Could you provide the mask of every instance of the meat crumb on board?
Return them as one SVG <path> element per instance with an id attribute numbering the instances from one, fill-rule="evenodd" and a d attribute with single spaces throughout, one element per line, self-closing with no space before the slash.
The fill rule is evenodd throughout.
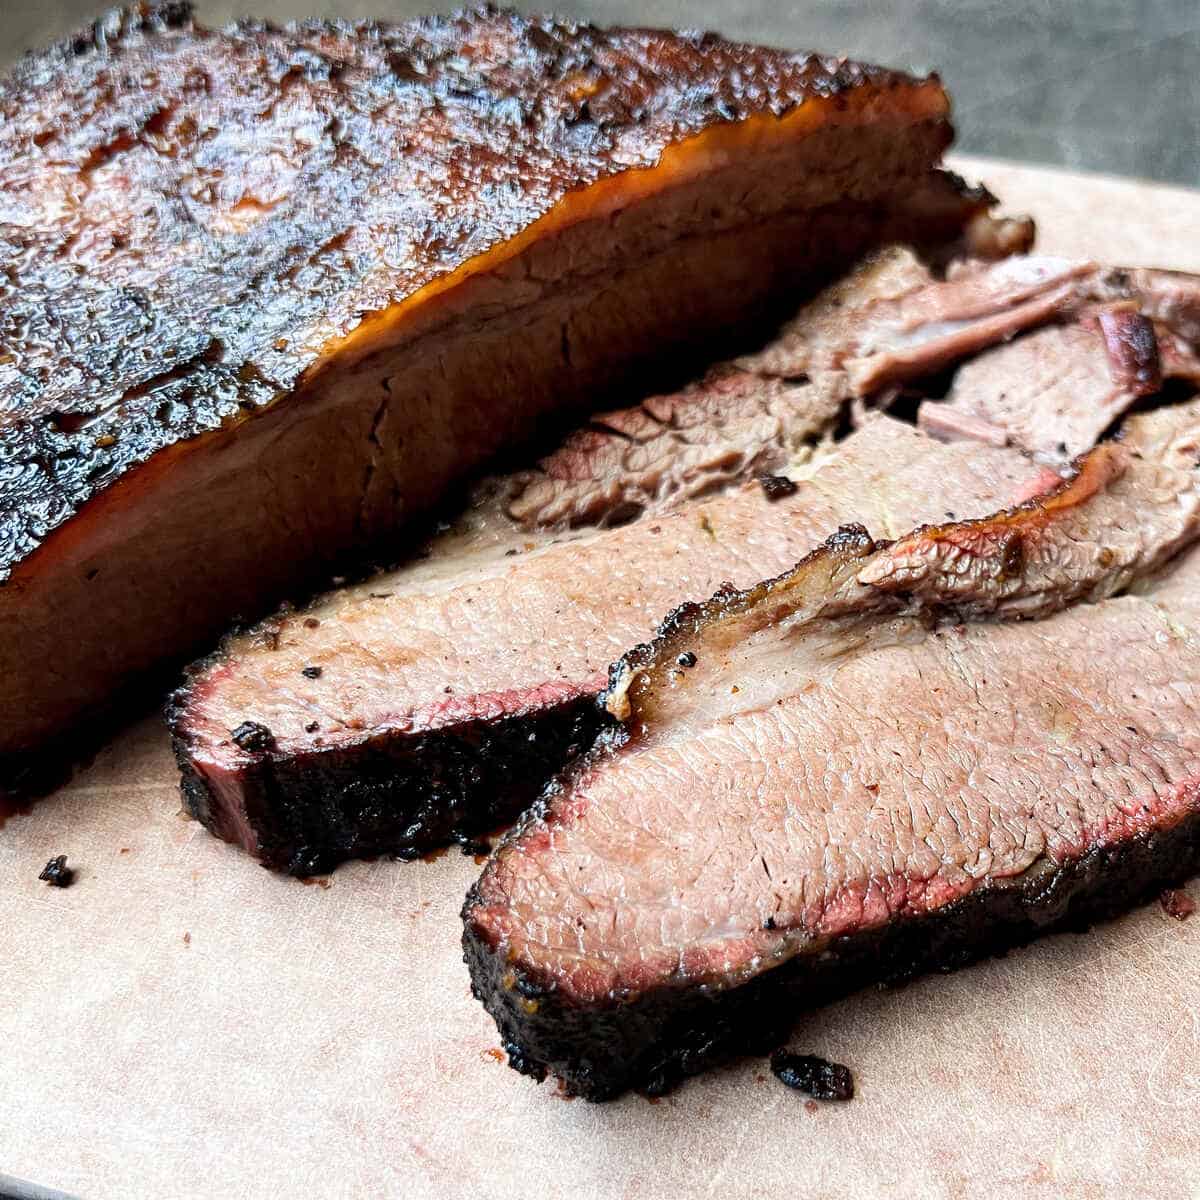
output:
<path id="1" fill-rule="evenodd" d="M 1165 913 L 1177 920 L 1184 921 L 1196 911 L 1196 902 L 1184 889 L 1167 889 L 1160 894 L 1160 903 Z"/>
<path id="2" fill-rule="evenodd" d="M 71 886 L 75 879 L 75 871 L 67 866 L 67 855 L 58 855 L 48 861 L 38 878 L 53 887 L 64 888 Z"/>
<path id="3" fill-rule="evenodd" d="M 796 1054 L 783 1050 L 777 1050 L 771 1055 L 770 1064 L 773 1074 L 787 1087 L 806 1093 L 815 1100 L 830 1101 L 847 1101 L 854 1097 L 854 1081 L 850 1068 L 817 1056 Z"/>

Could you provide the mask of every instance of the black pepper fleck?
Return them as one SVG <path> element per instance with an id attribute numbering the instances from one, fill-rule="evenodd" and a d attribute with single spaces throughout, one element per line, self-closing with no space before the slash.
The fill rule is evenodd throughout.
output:
<path id="1" fill-rule="evenodd" d="M 767 499 L 773 502 L 793 494 L 797 491 L 797 485 L 785 476 L 765 474 L 759 477 L 759 482 Z"/>
<path id="2" fill-rule="evenodd" d="M 302 669 L 301 674 L 308 679 L 317 679 L 321 677 L 322 673 L 322 668 L 318 666 L 307 666 Z"/>
<path id="3" fill-rule="evenodd" d="M 274 736 L 266 726 L 252 721 L 246 721 L 232 730 L 230 735 L 233 741 L 242 749 L 248 751 L 255 751 L 267 749 L 274 743 Z"/>
<path id="4" fill-rule="evenodd" d="M 695 666 L 698 660 L 696 655 L 690 651 L 685 651 L 678 656 L 677 663 L 680 667 L 686 668 L 690 668 Z"/>

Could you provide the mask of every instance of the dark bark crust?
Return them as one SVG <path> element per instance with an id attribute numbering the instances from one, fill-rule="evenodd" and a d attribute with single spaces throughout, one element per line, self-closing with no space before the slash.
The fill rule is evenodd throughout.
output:
<path id="1" fill-rule="evenodd" d="M 292 757 L 263 752 L 241 782 L 245 813 L 258 845 L 250 848 L 267 867 L 300 876 L 320 874 L 349 859 L 386 855 L 406 860 L 451 843 L 465 844 L 510 822 L 538 796 L 546 778 L 591 745 L 607 719 L 590 696 L 531 716 L 516 716 L 500 721 L 477 721 L 401 739 L 385 737 L 351 748 Z M 173 741 L 187 810 L 215 834 L 235 841 L 219 799 L 196 769 L 182 740 Z"/>
<path id="2" fill-rule="evenodd" d="M 872 984 L 894 985 L 931 970 L 947 972 L 993 954 L 1000 954 L 1049 932 L 1078 931 L 1154 898 L 1162 888 L 1177 885 L 1200 869 L 1200 812 L 1193 811 L 1176 824 L 1097 848 L 1059 867 L 1043 862 L 1008 884 L 993 884 L 926 917 L 893 920 L 883 928 L 837 938 L 820 949 L 804 952 L 742 985 L 726 989 L 680 986 L 657 988 L 632 1000 L 585 1007 L 573 1004 L 488 945 L 471 922 L 471 912 L 479 897 L 473 888 L 464 909 L 464 948 L 474 993 L 496 1021 L 512 1067 L 539 1080 L 549 1072 L 562 1079 L 569 1092 L 596 1101 L 611 1099 L 632 1088 L 651 1095 L 669 1091 L 684 1078 L 743 1053 L 765 1053 L 783 1041 L 800 1013 Z"/>
<path id="3" fill-rule="evenodd" d="M 732 44 L 717 37 L 618 30 L 482 7 L 400 23 L 315 21 L 281 27 L 248 20 L 214 32 L 192 22 L 190 4 L 169 0 L 114 9 L 71 39 L 24 59 L 0 80 L 0 191 L 16 205 L 0 236 L 11 279 L 0 334 L 19 366 L 4 383 L 0 451 L 0 584 L 88 502 L 165 448 L 247 419 L 291 393 L 320 362 L 320 346 L 517 235 L 569 194 L 635 166 L 654 167 L 663 148 L 722 124 L 866 91 L 888 96 L 889 118 L 902 109 L 905 95 L 939 85 L 870 65 Z M 113 216 L 105 203 L 86 204 L 67 218 L 54 198 L 60 185 L 87 189 L 115 160 L 121 164 L 127 210 Z M 245 138 L 222 136 L 241 127 L 295 149 L 295 175 L 244 151 Z M 228 232 L 229 200 L 239 194 L 267 200 L 268 214 L 234 235 Z M 405 267 L 379 271 L 390 247 L 412 246 Z M 296 112 L 308 112 L 311 144 L 291 139 Z M 415 189 L 430 198 L 429 206 L 392 202 Z M 932 106 L 948 141 L 943 105 Z M 154 217 L 128 224 L 129 212 Z"/>

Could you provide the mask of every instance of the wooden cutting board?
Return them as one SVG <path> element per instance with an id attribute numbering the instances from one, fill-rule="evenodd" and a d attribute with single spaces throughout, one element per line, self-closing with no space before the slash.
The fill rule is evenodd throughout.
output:
<path id="1" fill-rule="evenodd" d="M 854 1103 L 811 1109 L 754 1060 L 703 1076 L 655 1104 L 634 1096 L 602 1107 L 563 1100 L 552 1083 L 539 1087 L 501 1065 L 496 1029 L 471 997 L 459 947 L 459 904 L 478 867 L 455 851 L 431 863 L 348 864 L 324 888 L 275 877 L 182 817 L 164 729 L 148 721 L 121 737 L 67 787 L 0 831 L 0 1171 L 91 1198 L 178 1197 L 580 1196 L 646 1198 L 685 1196 L 1191 1196 L 1200 1173 L 1200 915 L 1182 924 L 1153 905 L 1085 937 L 1059 936 L 1008 957 L 891 992 L 871 991 L 805 1019 L 792 1044 L 852 1065 L 859 1086 Z M 1039 219 L 1043 250 L 1200 271 L 1200 193 L 989 162 L 960 161 L 957 168 Z M 36 880 L 43 863 L 66 852 L 80 874 L 72 890 L 52 890 Z"/>

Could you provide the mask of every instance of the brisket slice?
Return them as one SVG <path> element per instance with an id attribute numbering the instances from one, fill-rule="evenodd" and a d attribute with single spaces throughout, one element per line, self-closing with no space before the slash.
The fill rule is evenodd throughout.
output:
<path id="1" fill-rule="evenodd" d="M 924 528 L 894 543 L 875 543 L 861 525 L 847 528 L 779 579 L 676 611 L 654 640 L 617 664 L 606 703 L 625 722 L 559 780 L 494 855 L 465 904 L 465 947 L 476 994 L 496 1019 L 515 1067 L 538 1076 L 553 1071 L 574 1092 L 599 1100 L 633 1087 L 655 1090 L 745 1047 L 775 1045 L 801 1008 L 868 981 L 958 965 L 983 952 L 1116 912 L 1200 866 L 1200 555 L 1186 550 L 1200 532 L 1200 401 L 1133 419 L 1124 439 L 1095 449 L 1059 492 L 989 519 Z"/>
<path id="2" fill-rule="evenodd" d="M 1067 462 L 1095 444 L 1104 432 L 1139 400 L 1158 393 L 1166 380 L 1177 379 L 1200 384 L 1200 358 L 1193 347 L 1169 329 L 1160 327 L 1134 308 L 1106 306 L 1066 323 L 1044 327 L 981 355 L 959 368 L 945 401 L 924 401 L 917 412 L 920 428 L 947 440 L 963 437 L 1016 446 L 1049 462 Z"/>
<path id="3" fill-rule="evenodd" d="M 75 39 L 28 58 L 0 83 L 0 250 L 6 265 L 0 311 L 0 771 L 9 790 L 29 785 L 42 748 L 63 764 L 62 732 L 114 710 L 119 694 L 166 662 L 209 644 L 237 614 L 250 618 L 344 562 L 370 553 L 500 447 L 528 438 L 552 412 L 587 411 L 651 360 L 668 372 L 761 321 L 783 292 L 804 291 L 875 243 L 897 237 L 940 244 L 959 239 L 990 202 L 936 169 L 951 133 L 941 84 L 843 61 L 730 44 L 716 37 L 594 27 L 484 8 L 396 25 L 311 22 L 281 28 L 248 21 L 216 33 L 193 24 L 186 3 L 114 11 Z"/>
<path id="4" fill-rule="evenodd" d="M 843 298 L 832 288 L 812 312 L 802 312 L 765 351 L 737 360 L 745 369 L 789 379 L 822 368 L 839 367 L 847 372 L 857 394 L 866 395 L 888 385 L 929 374 L 1030 327 L 1045 323 L 1079 302 L 1081 284 L 1095 273 L 1093 264 L 1043 256 L 1015 256 L 992 265 L 971 261 L 942 281 L 910 279 L 866 305 L 855 305 L 848 321 Z"/>
<path id="5" fill-rule="evenodd" d="M 1057 480 L 1009 449 L 943 445 L 888 417 L 878 416 L 798 476 L 794 492 L 773 502 L 757 483 L 616 529 L 592 531 L 509 554 L 487 524 L 454 543 L 454 552 L 331 594 L 302 612 L 283 614 L 266 626 L 229 638 L 174 696 L 169 711 L 187 804 L 209 828 L 281 869 L 307 874 L 352 856 L 413 852 L 495 827 L 524 809 L 572 750 L 589 745 L 602 720 L 594 704 L 610 662 L 652 632 L 658 615 L 684 598 L 706 596 L 726 580 L 742 586 L 786 568 L 842 522 L 857 518 L 892 536 L 921 521 L 986 513 Z M 248 749 L 232 735 L 247 720 L 270 730 L 272 742 Z"/>
<path id="6" fill-rule="evenodd" d="M 709 495 L 750 476 L 772 474 L 802 461 L 831 431 L 849 395 L 844 377 L 838 372 L 823 373 L 818 379 L 795 382 L 766 378 L 729 367 L 714 370 L 705 380 L 672 396 L 650 398 L 637 408 L 598 415 L 531 471 L 516 475 L 505 511 L 524 529 L 614 525 L 671 509 L 687 501 Z"/>

